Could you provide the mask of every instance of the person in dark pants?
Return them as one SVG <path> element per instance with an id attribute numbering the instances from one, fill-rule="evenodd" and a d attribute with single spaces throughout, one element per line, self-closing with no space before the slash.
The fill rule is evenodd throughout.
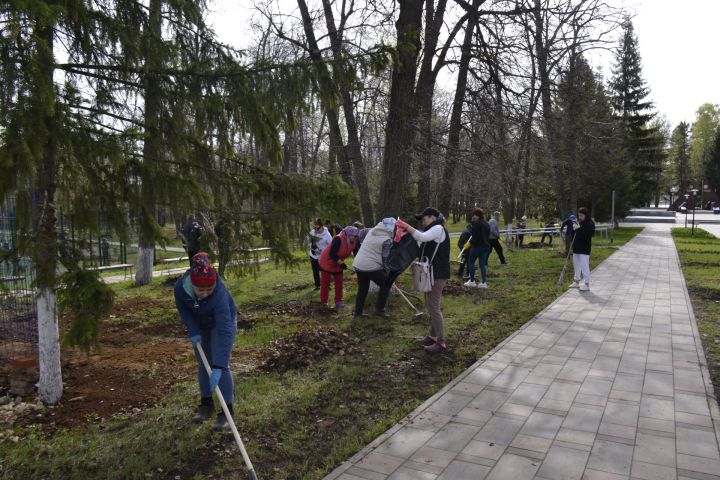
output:
<path id="1" fill-rule="evenodd" d="M 392 235 L 395 224 L 395 218 L 387 217 L 380 222 L 367 233 L 353 261 L 353 268 L 357 274 L 358 284 L 354 315 L 355 318 L 363 317 L 364 304 L 368 293 L 371 281 L 379 286 L 379 290 L 375 307 L 375 315 L 388 319 L 389 317 L 386 311 L 386 304 L 391 286 L 388 281 L 384 268 L 384 264 L 389 254 L 392 243 Z"/>
<path id="2" fill-rule="evenodd" d="M 467 265 L 467 261 L 469 256 L 469 249 L 464 248 L 467 242 L 471 236 L 471 224 L 467 224 L 464 231 L 461 234 L 458 241 L 458 247 L 461 252 L 460 259 L 460 263 L 457 275 L 462 280 L 464 272 Z"/>
<path id="3" fill-rule="evenodd" d="M 181 233 L 185 240 L 184 246 L 188 254 L 190 266 L 192 267 L 193 263 L 193 258 L 199 251 L 199 241 L 202 234 L 202 228 L 198 222 L 194 221 L 190 221 L 182 230 Z"/>
<path id="4" fill-rule="evenodd" d="M 516 225 L 516 229 L 519 231 L 516 235 L 516 246 L 519 248 L 523 248 L 524 234 L 519 232 L 527 228 L 527 217 L 523 215 Z"/>
<path id="5" fill-rule="evenodd" d="M 212 394 L 218 386 L 232 416 L 233 413 L 233 380 L 229 365 L 230 356 L 235 337 L 237 326 L 236 305 L 212 264 L 207 253 L 199 252 L 192 258 L 192 267 L 175 283 L 174 292 L 176 307 L 184 324 L 195 351 L 198 364 L 198 379 L 200 390 L 201 402 L 191 422 L 200 423 L 210 418 L 215 410 Z M 229 430 L 230 426 L 224 413 L 220 411 L 213 426 L 214 431 Z M 207 372 L 196 348 L 197 344 L 201 345 L 212 368 L 210 376 Z"/>
<path id="6" fill-rule="evenodd" d="M 571 244 L 574 237 L 574 232 L 573 225 L 576 221 L 576 216 L 571 214 L 562 224 L 560 230 L 561 235 L 564 240 L 565 246 L 565 256 L 569 255 L 570 249 Z"/>
<path id="7" fill-rule="evenodd" d="M 552 246 L 553 236 L 554 236 L 553 231 L 555 227 L 555 223 L 553 219 L 548 219 L 544 227 L 545 231 L 543 233 L 541 237 L 541 242 L 539 243 L 544 244 L 544 240 L 547 236 L 549 239 L 549 246 Z"/>
<path id="8" fill-rule="evenodd" d="M 321 220 L 317 219 L 312 230 L 309 233 L 307 237 L 307 241 L 310 247 L 308 254 L 310 259 L 315 288 L 316 290 L 320 289 L 321 284 L 321 280 L 319 262 L 320 255 L 327 245 L 331 242 L 332 238 L 331 234 L 323 224 Z"/>
<path id="9" fill-rule="evenodd" d="M 100 244 L 100 262 L 101 266 L 106 266 L 110 264 L 110 256 L 109 252 L 110 246 L 106 237 L 102 237 Z"/>
<path id="10" fill-rule="evenodd" d="M 468 271 L 471 278 L 463 285 L 469 287 L 487 288 L 487 262 L 490 251 L 490 244 L 489 239 L 490 229 L 489 225 L 484 218 L 484 211 L 481 209 L 476 209 L 472 214 L 473 221 L 471 231 L 472 235 L 469 241 L 470 245 L 470 253 L 468 263 Z M 479 260 L 482 282 L 478 284 L 475 280 L 475 262 Z"/>
<path id="11" fill-rule="evenodd" d="M 499 240 L 500 235 L 499 230 L 500 211 L 495 211 L 492 218 L 490 219 L 488 223 L 490 230 L 489 240 L 491 248 L 491 253 L 493 249 L 494 249 L 498 256 L 502 266 L 506 266 L 508 264 L 504 256 L 503 249 L 501 244 Z M 489 259 L 489 253 L 488 256 Z"/>

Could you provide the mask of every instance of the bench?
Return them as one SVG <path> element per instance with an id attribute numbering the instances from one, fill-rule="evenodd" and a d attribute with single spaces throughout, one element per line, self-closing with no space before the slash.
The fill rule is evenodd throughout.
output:
<path id="1" fill-rule="evenodd" d="M 108 271 L 123 270 L 123 274 L 126 279 L 128 270 L 134 268 L 134 264 L 126 264 L 116 264 L 104 266 L 98 266 L 88 267 L 87 270 L 92 270 L 96 271 L 100 273 Z"/>
<path id="2" fill-rule="evenodd" d="M 183 257 L 179 257 L 160 259 L 155 263 L 162 264 L 176 263 L 186 261 L 190 260 L 188 256 L 184 256 Z"/>

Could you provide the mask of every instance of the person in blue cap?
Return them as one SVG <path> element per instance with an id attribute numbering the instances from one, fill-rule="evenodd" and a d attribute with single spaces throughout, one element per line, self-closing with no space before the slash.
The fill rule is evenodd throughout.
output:
<path id="1" fill-rule="evenodd" d="M 567 256 L 569 253 L 573 238 L 574 234 L 573 224 L 577 222 L 576 215 L 572 214 L 567 217 L 567 218 L 562 224 L 560 230 L 561 235 L 564 240 L 565 244 L 565 255 Z"/>

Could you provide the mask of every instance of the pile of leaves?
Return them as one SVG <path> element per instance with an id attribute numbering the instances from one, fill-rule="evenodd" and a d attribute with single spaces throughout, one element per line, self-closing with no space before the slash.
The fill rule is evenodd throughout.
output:
<path id="1" fill-rule="evenodd" d="M 335 329 L 322 327 L 313 329 L 304 330 L 273 342 L 266 348 L 265 357 L 260 368 L 266 371 L 285 371 L 289 369 L 307 367 L 317 360 L 326 356 L 336 354 L 342 355 L 354 351 L 356 341 L 346 334 Z"/>
<path id="2" fill-rule="evenodd" d="M 443 290 L 443 295 L 452 296 L 460 296 L 467 295 L 470 289 L 464 286 L 460 283 L 450 280 L 446 284 Z"/>

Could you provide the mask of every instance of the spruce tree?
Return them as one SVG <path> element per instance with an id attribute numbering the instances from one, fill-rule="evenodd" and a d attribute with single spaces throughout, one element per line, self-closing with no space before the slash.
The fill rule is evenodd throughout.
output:
<path id="1" fill-rule="evenodd" d="M 638 41 L 631 21 L 628 17 L 623 24 L 623 33 L 616 53 L 612 79 L 610 84 L 613 92 L 613 107 L 621 125 L 622 147 L 621 158 L 630 168 L 631 200 L 634 205 L 639 206 L 647 204 L 657 189 L 658 174 L 662 170 L 660 153 L 663 147 L 655 129 L 649 125 L 654 116 L 652 103 L 647 100 L 649 92 L 642 74 L 641 58 L 638 49 Z"/>
<path id="2" fill-rule="evenodd" d="M 670 160 L 674 166 L 675 178 L 675 183 L 679 189 L 678 191 L 680 195 L 684 194 L 691 183 L 690 166 L 690 151 L 688 139 L 689 129 L 688 123 L 684 122 L 680 122 L 672 132 L 670 142 Z"/>

